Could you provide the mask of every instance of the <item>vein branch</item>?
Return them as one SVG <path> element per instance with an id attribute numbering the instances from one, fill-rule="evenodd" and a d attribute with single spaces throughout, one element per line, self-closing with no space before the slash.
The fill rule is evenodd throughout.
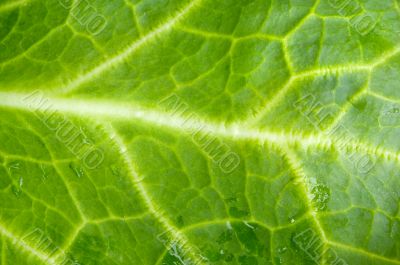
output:
<path id="1" fill-rule="evenodd" d="M 8 11 L 28 4 L 29 2 L 29 0 L 14 0 L 0 6 L 0 13 Z"/>
<path id="2" fill-rule="evenodd" d="M 175 242 L 179 243 L 182 248 L 186 250 L 188 255 L 192 260 L 196 264 L 203 264 L 203 262 L 194 251 L 185 235 L 178 230 L 164 215 L 161 209 L 155 205 L 150 196 L 143 185 L 142 180 L 138 174 L 131 160 L 127 154 L 127 147 L 123 140 L 116 132 L 114 128 L 108 128 L 111 137 L 119 150 L 122 157 L 127 166 L 131 176 L 133 184 L 135 188 L 139 193 L 145 204 L 150 213 L 161 223 L 166 230 L 170 236 L 172 236 Z"/>
<path id="3" fill-rule="evenodd" d="M 329 241 L 328 240 L 328 244 L 341 249 L 348 250 L 367 256 L 371 258 L 377 259 L 381 261 L 387 262 L 391 264 L 400 264 L 400 261 L 392 259 L 367 251 L 363 249 L 358 248 L 345 244 L 337 242 Z"/>
<path id="4" fill-rule="evenodd" d="M 194 0 L 180 11 L 172 18 L 165 23 L 156 28 L 134 42 L 130 45 L 124 50 L 120 53 L 112 57 L 108 60 L 102 63 L 88 72 L 80 76 L 62 88 L 60 92 L 66 94 L 71 92 L 78 88 L 81 85 L 89 81 L 102 74 L 113 67 L 123 62 L 133 54 L 137 49 L 141 47 L 148 42 L 155 39 L 158 35 L 164 32 L 169 30 L 190 12 L 196 5 L 200 0 Z"/>
<path id="5" fill-rule="evenodd" d="M 46 264 L 56 265 L 57 264 L 55 260 L 47 255 L 37 250 L 29 245 L 20 238 L 16 236 L 11 232 L 4 227 L 4 225 L 0 224 L 0 234 L 11 241 L 14 246 L 16 245 L 24 251 L 35 256 L 37 258 L 42 261 Z"/>

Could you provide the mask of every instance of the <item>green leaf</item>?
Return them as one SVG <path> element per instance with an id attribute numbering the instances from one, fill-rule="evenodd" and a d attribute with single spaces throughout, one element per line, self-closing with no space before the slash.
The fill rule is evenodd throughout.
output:
<path id="1" fill-rule="evenodd" d="M 243 265 L 308 264 L 342 265 L 347 264 L 400 264 L 400 161 L 398 136 L 400 132 L 400 4 L 398 0 L 366 0 L 362 1 L 324 0 L 292 1 L 284 0 L 0 0 L 0 264 L 105 264 L 115 265 L 132 264 L 239 264 Z"/>

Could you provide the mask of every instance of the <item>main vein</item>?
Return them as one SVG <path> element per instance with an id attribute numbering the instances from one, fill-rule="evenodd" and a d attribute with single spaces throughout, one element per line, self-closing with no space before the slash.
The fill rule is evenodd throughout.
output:
<path id="1" fill-rule="evenodd" d="M 219 124 L 200 119 L 196 119 L 150 109 L 123 103 L 97 100 L 46 98 L 54 111 L 69 114 L 83 118 L 98 118 L 114 120 L 135 121 L 141 121 L 155 126 L 188 132 L 199 131 L 200 133 L 209 134 L 220 137 L 241 140 L 253 140 L 262 143 L 268 143 L 289 146 L 300 146 L 304 148 L 314 147 L 317 148 L 329 148 L 333 147 L 340 151 L 355 151 L 387 158 L 393 160 L 400 161 L 400 156 L 396 151 L 390 150 L 380 146 L 375 146 L 356 139 L 344 139 L 337 137 L 333 134 L 327 135 L 323 133 L 315 134 L 302 134 L 298 132 L 287 132 L 283 131 L 275 132 L 264 129 L 260 129 L 252 127 L 246 127 L 242 124 L 233 124 L 229 125 Z M 0 92 L 0 106 L 27 111 L 40 111 L 40 110 L 30 108 L 26 101 L 30 94 Z"/>

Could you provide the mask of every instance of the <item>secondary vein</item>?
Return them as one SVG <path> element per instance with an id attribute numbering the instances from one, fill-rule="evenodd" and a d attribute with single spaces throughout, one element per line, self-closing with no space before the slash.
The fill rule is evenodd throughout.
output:
<path id="1" fill-rule="evenodd" d="M 60 93 L 69 93 L 77 88 L 82 84 L 100 75 L 114 66 L 120 64 L 134 52 L 143 45 L 148 42 L 152 40 L 157 36 L 162 33 L 169 30 L 191 11 L 196 5 L 200 0 L 194 0 L 174 16 L 174 17 L 134 42 L 130 45 L 124 50 L 120 53 L 112 57 L 108 60 L 102 63 L 88 72 L 80 76 L 71 82 L 61 89 Z"/>

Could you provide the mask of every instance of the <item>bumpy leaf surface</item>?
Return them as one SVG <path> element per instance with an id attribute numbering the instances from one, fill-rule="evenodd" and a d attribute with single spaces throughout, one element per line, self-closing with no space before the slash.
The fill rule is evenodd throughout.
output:
<path id="1" fill-rule="evenodd" d="M 400 5 L 398 0 L 116 0 L 68 1 L 64 0 L 0 0 L 0 264 L 100 264 L 104 265 L 145 264 L 332 264 L 364 264 L 383 265 L 400 264 L 400 62 Z"/>

